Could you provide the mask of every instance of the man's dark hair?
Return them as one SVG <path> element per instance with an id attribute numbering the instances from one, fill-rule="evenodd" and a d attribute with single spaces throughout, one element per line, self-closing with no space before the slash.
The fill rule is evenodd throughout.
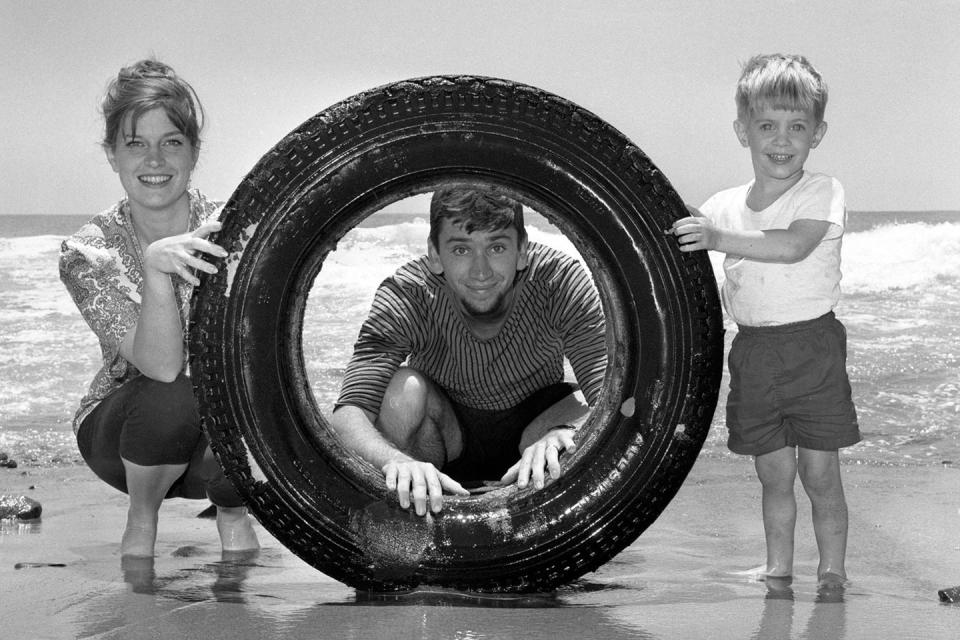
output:
<path id="1" fill-rule="evenodd" d="M 505 229 L 512 225 L 517 231 L 518 245 L 526 240 L 522 204 L 501 192 L 496 186 L 485 187 L 457 185 L 449 185 L 437 189 L 433 194 L 430 207 L 430 226 L 429 239 L 434 248 L 438 248 L 441 223 L 444 218 L 450 219 L 452 223 L 460 224 L 467 233 Z"/>

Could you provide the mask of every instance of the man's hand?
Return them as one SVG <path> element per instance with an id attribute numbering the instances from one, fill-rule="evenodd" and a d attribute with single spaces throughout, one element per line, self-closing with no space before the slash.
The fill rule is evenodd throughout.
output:
<path id="1" fill-rule="evenodd" d="M 520 489 L 526 488 L 532 478 L 534 487 L 538 489 L 543 488 L 545 481 L 545 468 L 549 473 L 550 478 L 555 479 L 559 478 L 561 474 L 559 459 L 562 450 L 570 454 L 577 448 L 573 437 L 575 432 L 573 428 L 564 426 L 554 428 L 525 449 L 520 460 L 508 470 L 500 480 L 501 484 L 509 484 L 516 481 Z"/>
<path id="2" fill-rule="evenodd" d="M 396 490 L 402 508 L 409 508 L 412 500 L 417 515 L 424 516 L 427 510 L 427 501 L 429 497 L 431 512 L 436 513 L 441 511 L 443 503 L 443 490 L 455 495 L 467 496 L 471 494 L 455 480 L 439 471 L 433 464 L 414 460 L 389 461 L 382 469 L 385 476 L 387 488 L 392 491 Z"/>

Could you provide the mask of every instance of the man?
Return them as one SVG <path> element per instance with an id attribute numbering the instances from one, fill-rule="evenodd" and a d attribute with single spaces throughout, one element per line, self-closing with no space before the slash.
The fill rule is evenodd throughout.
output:
<path id="1" fill-rule="evenodd" d="M 383 471 L 389 490 L 396 490 L 402 506 L 425 516 L 428 498 L 432 512 L 441 510 L 444 490 L 456 495 L 470 495 L 462 484 L 498 479 L 503 484 L 544 486 L 545 470 L 552 479 L 560 476 L 559 455 L 574 450 L 576 429 L 583 424 L 602 387 L 606 364 L 605 324 L 600 301 L 589 274 L 577 260 L 551 248 L 528 242 L 521 205 L 494 187 L 454 185 L 436 190 L 431 201 L 428 254 L 403 266 L 381 284 L 355 346 L 331 423 L 348 447 Z M 569 359 L 579 386 L 563 382 L 565 355 Z"/>

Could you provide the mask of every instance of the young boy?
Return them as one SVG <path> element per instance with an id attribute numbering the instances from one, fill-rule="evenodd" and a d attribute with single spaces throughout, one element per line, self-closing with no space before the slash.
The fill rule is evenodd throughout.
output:
<path id="1" fill-rule="evenodd" d="M 819 551 L 818 580 L 822 586 L 846 581 L 845 560 L 848 518 L 839 465 L 838 449 L 859 442 L 860 435 L 846 370 L 846 333 L 832 312 L 840 297 L 840 250 L 845 217 L 844 192 L 837 179 L 803 170 L 809 152 L 820 143 L 828 126 L 823 120 L 828 90 L 820 75 L 803 56 L 774 54 L 753 57 L 744 67 L 736 92 L 737 118 L 733 124 L 739 143 L 750 150 L 755 176 L 751 183 L 714 194 L 693 216 L 676 221 L 671 231 L 679 238 L 680 251 L 714 250 L 726 253 L 722 297 L 725 310 L 740 327 L 729 354 L 730 388 L 727 405 L 728 447 L 735 453 L 754 456 L 757 474 L 762 486 L 762 510 L 767 549 L 767 564 L 757 570 L 761 578 L 790 576 L 792 572 L 796 510 L 794 486 L 797 473 L 811 502 L 813 526 Z"/>

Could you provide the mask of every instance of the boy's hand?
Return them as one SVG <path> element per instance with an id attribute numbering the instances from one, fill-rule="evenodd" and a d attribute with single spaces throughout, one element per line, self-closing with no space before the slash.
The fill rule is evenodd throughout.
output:
<path id="1" fill-rule="evenodd" d="M 718 247 L 720 236 L 719 231 L 707 217 L 687 217 L 677 221 L 672 225 L 670 232 L 677 236 L 681 251 L 688 252 L 703 250 L 714 250 Z M 688 210 L 697 211 L 688 206 Z"/>

